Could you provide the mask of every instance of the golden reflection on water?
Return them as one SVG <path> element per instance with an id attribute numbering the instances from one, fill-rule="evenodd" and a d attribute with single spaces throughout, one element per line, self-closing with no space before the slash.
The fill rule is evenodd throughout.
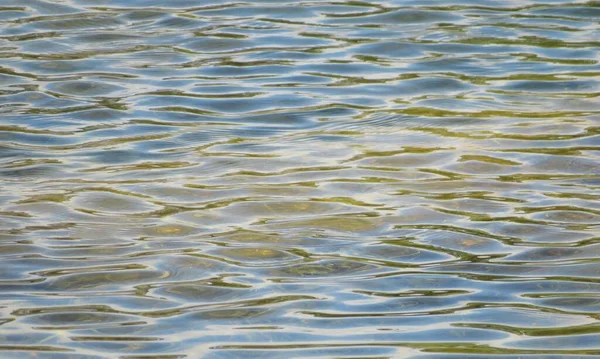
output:
<path id="1" fill-rule="evenodd" d="M 594 357 L 600 355 L 600 270 L 597 259 L 600 249 L 600 125 L 598 48 L 600 8 L 596 2 L 425 0 L 313 2 L 253 0 L 249 2 L 203 1 L 98 0 L 28 1 L 0 5 L 0 355 L 4 358 L 305 358 L 435 358 Z"/>

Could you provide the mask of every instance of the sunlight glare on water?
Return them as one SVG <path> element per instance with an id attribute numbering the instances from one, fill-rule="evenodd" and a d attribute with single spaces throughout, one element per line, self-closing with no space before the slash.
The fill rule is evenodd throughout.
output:
<path id="1" fill-rule="evenodd" d="M 393 0 L 351 1 L 247 0 L 0 0 L 0 357 L 9 359 L 356 358 L 578 358 L 600 356 L 600 25 L 600 2 L 570 0 Z"/>

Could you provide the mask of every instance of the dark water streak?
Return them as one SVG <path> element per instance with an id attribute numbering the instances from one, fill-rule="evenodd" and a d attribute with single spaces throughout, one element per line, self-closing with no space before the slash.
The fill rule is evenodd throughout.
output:
<path id="1" fill-rule="evenodd" d="M 76 0 L 66 1 L 0 1 L 0 358 L 438 358 L 575 358 L 600 356 L 600 82 L 600 6 L 599 2 L 539 0 L 239 1 Z"/>

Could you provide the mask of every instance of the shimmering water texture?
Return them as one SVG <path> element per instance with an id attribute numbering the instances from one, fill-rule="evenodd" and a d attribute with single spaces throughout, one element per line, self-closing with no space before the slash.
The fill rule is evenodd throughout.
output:
<path id="1" fill-rule="evenodd" d="M 547 0 L 229 1 L 221 0 L 0 0 L 0 187 L 0 358 L 82 359 L 305 358 L 579 358 L 600 356 L 600 2 Z"/>

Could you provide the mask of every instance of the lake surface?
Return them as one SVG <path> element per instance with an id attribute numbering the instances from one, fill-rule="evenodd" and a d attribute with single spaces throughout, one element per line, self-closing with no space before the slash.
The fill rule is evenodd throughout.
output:
<path id="1" fill-rule="evenodd" d="M 529 0 L 247 1 L 199 0 L 0 0 L 0 357 L 57 359 L 306 358 L 582 358 L 600 354 L 600 2 Z"/>

